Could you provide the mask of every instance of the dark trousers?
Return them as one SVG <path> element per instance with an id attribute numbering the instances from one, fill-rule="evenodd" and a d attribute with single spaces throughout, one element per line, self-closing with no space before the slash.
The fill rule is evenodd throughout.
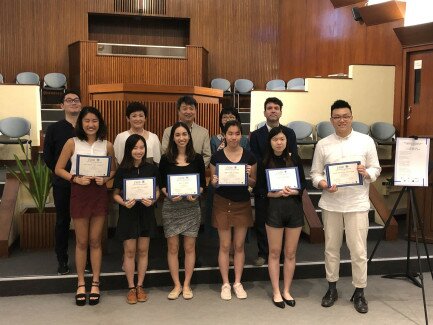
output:
<path id="1" fill-rule="evenodd" d="M 258 256 L 267 259 L 268 257 L 268 244 L 266 231 L 265 227 L 266 209 L 267 198 L 263 195 L 255 194 L 255 218 L 254 227 L 256 234 L 258 249 Z"/>
<path id="2" fill-rule="evenodd" d="M 68 244 L 70 224 L 71 219 L 70 214 L 70 199 L 71 191 L 70 186 L 63 186 L 53 185 L 53 192 L 54 202 L 56 209 L 56 215 L 55 238 L 55 251 L 59 263 L 68 263 Z"/>

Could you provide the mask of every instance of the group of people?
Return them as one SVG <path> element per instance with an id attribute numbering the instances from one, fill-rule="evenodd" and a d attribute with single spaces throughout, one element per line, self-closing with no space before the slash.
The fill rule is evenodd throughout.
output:
<path id="1" fill-rule="evenodd" d="M 139 102 L 130 103 L 126 109 L 126 116 L 130 129 L 118 134 L 113 144 L 105 140 L 106 126 L 100 112 L 94 107 L 81 107 L 80 95 L 75 91 L 66 91 L 60 103 L 66 118 L 48 127 L 44 147 L 44 160 L 54 172 L 53 183 L 54 202 L 57 210 L 56 235 L 56 250 L 59 274 L 67 274 L 69 270 L 67 253 L 69 224 L 72 217 L 76 238 L 75 259 L 78 281 L 75 299 L 77 305 L 95 305 L 100 301 L 99 281 L 102 255 L 101 244 L 102 232 L 108 207 L 107 182 L 114 177 L 113 200 L 120 205 L 116 235 L 124 244 L 123 266 L 129 287 L 126 299 L 129 304 L 146 301 L 149 297 L 142 286 L 147 268 L 150 239 L 156 234 L 155 204 L 162 192 L 162 224 L 167 243 L 167 260 L 174 286 L 167 298 L 173 300 L 182 295 L 184 299 L 193 299 L 193 292 L 190 285 L 196 260 L 196 242 L 201 222 L 200 194 L 206 189 L 206 167 L 210 168 L 206 214 L 219 236 L 218 263 L 222 279 L 221 300 L 231 300 L 232 292 L 240 299 L 248 298 L 241 282 L 245 259 L 244 244 L 248 228 L 254 226 L 257 232 L 258 254 L 256 265 L 263 265 L 267 261 L 273 293 L 272 302 L 280 308 L 297 304 L 290 291 L 296 263 L 296 251 L 304 220 L 302 197 L 306 182 L 302 162 L 297 151 L 295 131 L 280 124 L 283 104 L 277 97 L 267 98 L 264 104 L 265 125 L 250 134 L 249 138 L 243 134 L 238 112 L 230 107 L 222 109 L 219 116 L 221 133 L 210 138 L 208 130 L 196 124 L 197 102 L 190 96 L 181 97 L 177 102 L 178 122 L 164 130 L 161 147 L 157 136 L 144 128 L 148 113 L 147 108 Z M 324 190 L 319 205 L 322 209 L 325 234 L 325 265 L 329 289 L 322 300 L 322 306 L 330 308 L 338 298 L 336 287 L 339 271 L 339 254 L 344 230 L 351 255 L 355 309 L 363 314 L 369 310 L 363 291 L 367 282 L 366 240 L 368 228 L 368 185 L 379 176 L 380 168 L 374 143 L 370 138 L 351 130 L 352 112 L 348 102 L 338 100 L 331 106 L 331 119 L 336 133 L 318 142 L 310 171 L 313 185 Z M 358 160 L 358 172 L 364 179 L 363 185 L 350 187 L 328 186 L 324 170 L 326 164 Z M 112 156 L 110 174 L 102 178 L 77 175 L 77 155 Z M 295 189 L 287 186 L 280 190 L 269 191 L 265 170 L 297 166 L 299 174 L 299 186 Z M 199 191 L 196 195 L 174 196 L 169 194 L 168 175 L 198 174 Z M 153 198 L 125 199 L 124 180 L 149 177 L 155 178 L 155 194 Z M 219 183 L 218 164 L 245 164 L 245 184 L 230 186 Z M 84 277 L 88 247 L 93 277 L 87 300 Z M 185 276 L 182 283 L 179 276 L 179 259 L 180 235 L 183 239 Z M 283 290 L 280 289 L 280 259 L 283 251 Z M 230 285 L 229 270 L 231 259 L 234 265 L 234 281 Z M 255 201 L 255 219 L 253 216 L 250 197 L 253 190 Z M 137 282 L 133 281 L 136 267 Z"/>

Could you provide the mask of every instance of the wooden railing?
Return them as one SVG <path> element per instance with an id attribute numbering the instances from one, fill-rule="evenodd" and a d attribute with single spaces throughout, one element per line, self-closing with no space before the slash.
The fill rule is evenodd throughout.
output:
<path id="1" fill-rule="evenodd" d="M 166 15 L 167 8 L 166 7 L 166 0 L 114 0 L 114 12 L 133 13 L 139 13 L 151 15 Z"/>

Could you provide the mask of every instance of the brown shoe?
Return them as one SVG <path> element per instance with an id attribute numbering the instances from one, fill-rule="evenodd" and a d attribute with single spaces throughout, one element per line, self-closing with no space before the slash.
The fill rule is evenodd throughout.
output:
<path id="1" fill-rule="evenodd" d="M 136 287 L 136 291 L 137 301 L 140 302 L 146 302 L 148 299 L 148 294 L 147 294 L 142 286 L 138 286 Z"/>
<path id="2" fill-rule="evenodd" d="M 136 288 L 129 288 L 129 293 L 128 291 L 127 297 L 126 299 L 128 304 L 136 304 L 137 302 L 137 293 Z"/>

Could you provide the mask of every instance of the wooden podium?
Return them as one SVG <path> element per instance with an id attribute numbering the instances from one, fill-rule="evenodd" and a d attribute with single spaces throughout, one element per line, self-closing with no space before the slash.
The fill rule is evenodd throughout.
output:
<path id="1" fill-rule="evenodd" d="M 151 85 L 124 83 L 118 83 L 114 84 L 88 85 L 89 101 L 90 105 L 97 107 L 101 112 L 108 127 L 108 133 L 107 137 L 109 141 L 114 141 L 116 135 L 128 129 L 125 112 L 127 104 L 133 101 L 143 102 L 148 107 L 148 117 L 144 128 L 156 134 L 161 139 L 165 128 L 175 123 L 178 119 L 176 104 L 177 99 L 182 96 L 189 95 L 195 98 L 198 103 L 198 107 L 196 123 L 208 129 L 211 135 L 219 133 L 219 120 L 218 118 L 221 106 L 220 100 L 223 96 L 223 91 L 209 88 L 193 86 L 181 86 Z"/>

